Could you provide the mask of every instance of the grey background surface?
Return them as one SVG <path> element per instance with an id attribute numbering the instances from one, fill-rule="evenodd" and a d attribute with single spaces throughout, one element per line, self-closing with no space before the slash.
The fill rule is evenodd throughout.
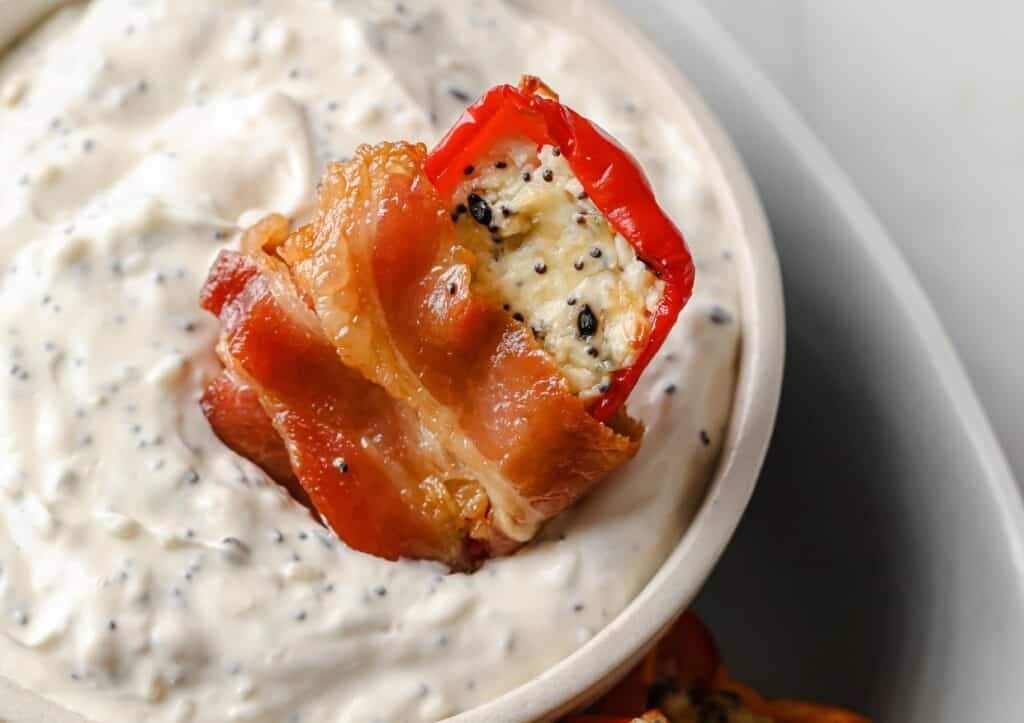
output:
<path id="1" fill-rule="evenodd" d="M 938 324 L 886 236 L 841 173 L 749 61 L 694 0 L 651 0 L 643 5 L 623 2 L 622 6 L 689 75 L 732 136 L 759 189 L 775 235 L 786 290 L 787 363 L 778 424 L 759 484 L 736 534 L 694 605 L 712 628 L 734 673 L 772 696 L 793 696 L 847 705 L 881 723 L 1019 723 L 1024 720 L 1024 533 L 1024 514 L 1019 493 Z M 924 248 L 902 243 L 911 260 Z M 951 264 L 974 274 L 965 260 Z"/>
<path id="2" fill-rule="evenodd" d="M 923 284 L 955 344 L 1020 481 L 1024 479 L 1024 228 L 1024 2 L 1017 0 L 700 0 L 737 40 L 794 105 L 851 177 L 879 216 Z"/>

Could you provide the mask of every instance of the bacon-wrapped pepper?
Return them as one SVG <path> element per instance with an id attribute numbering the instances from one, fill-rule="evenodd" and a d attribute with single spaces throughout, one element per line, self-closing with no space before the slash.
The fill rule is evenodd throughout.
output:
<path id="1" fill-rule="evenodd" d="M 226 370 L 209 387 L 202 405 L 222 440 L 308 500 L 339 536 L 355 548 L 388 558 L 427 557 L 467 570 L 483 557 L 511 552 L 637 451 L 643 427 L 626 416 L 622 403 L 690 295 L 694 269 L 682 237 L 657 205 L 637 163 L 597 127 L 541 93 L 546 89 L 534 78 L 517 89 L 501 85 L 475 104 L 429 157 L 421 144 L 393 143 L 359 147 L 352 160 L 327 167 L 314 220 L 292 231 L 282 217 L 270 217 L 246 234 L 242 253 L 226 253 L 211 270 L 202 304 L 223 322 L 219 353 Z"/>

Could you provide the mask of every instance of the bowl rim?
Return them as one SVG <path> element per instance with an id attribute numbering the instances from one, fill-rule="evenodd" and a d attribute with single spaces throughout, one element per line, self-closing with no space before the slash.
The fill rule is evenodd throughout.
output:
<path id="1" fill-rule="evenodd" d="M 693 85 L 674 62 L 628 18 L 606 0 L 557 4 L 536 0 L 521 0 L 520 4 L 546 18 L 571 18 L 575 29 L 599 38 L 615 38 L 614 47 L 606 42 L 602 46 L 630 64 L 632 74 L 641 77 L 674 107 L 672 117 L 686 125 L 721 201 L 723 214 L 744 241 L 733 256 L 739 270 L 741 341 L 737 379 L 729 423 L 717 467 L 689 527 L 653 577 L 629 605 L 587 643 L 533 679 L 492 700 L 450 718 L 449 723 L 513 723 L 550 720 L 590 703 L 617 681 L 691 603 L 730 540 L 753 493 L 774 426 L 781 390 L 785 348 L 785 322 L 781 272 L 768 221 L 752 180 L 731 140 Z"/>

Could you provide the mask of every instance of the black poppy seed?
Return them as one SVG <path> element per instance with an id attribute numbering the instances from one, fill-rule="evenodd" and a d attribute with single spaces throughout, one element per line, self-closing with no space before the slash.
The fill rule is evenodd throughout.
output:
<path id="1" fill-rule="evenodd" d="M 494 166 L 498 169 L 505 169 L 507 166 L 507 162 L 502 160 L 498 160 L 500 161 L 495 162 Z"/>
<path id="2" fill-rule="evenodd" d="M 455 209 L 455 212 L 461 215 L 467 212 L 469 207 L 464 203 L 458 203 Z"/>
<path id="3" fill-rule="evenodd" d="M 95 143 L 92 139 L 85 139 L 82 143 L 82 147 L 84 152 L 90 152 L 94 149 Z"/>
<path id="4" fill-rule="evenodd" d="M 458 88 L 454 87 L 450 87 L 448 90 L 449 95 L 451 95 L 455 99 L 461 102 L 467 102 L 471 100 L 471 96 L 466 92 Z"/>
<path id="5" fill-rule="evenodd" d="M 304 540 L 308 538 L 308 534 L 304 531 L 300 531 L 298 534 L 298 538 L 301 540 Z"/>
<path id="6" fill-rule="evenodd" d="M 295 614 L 294 619 L 298 622 L 302 622 L 306 620 L 307 614 L 305 610 L 300 610 Z"/>
<path id="7" fill-rule="evenodd" d="M 140 93 L 146 93 L 148 89 L 148 83 L 145 79 L 140 79 L 137 83 L 137 91 Z"/>
<path id="8" fill-rule="evenodd" d="M 513 317 L 516 321 L 523 322 L 524 318 L 523 314 L 519 312 L 514 312 Z"/>
<path id="9" fill-rule="evenodd" d="M 510 305 L 506 303 L 502 305 L 503 310 L 508 311 L 510 310 Z"/>
<path id="10" fill-rule="evenodd" d="M 378 597 L 386 597 L 387 593 L 387 587 L 381 585 L 374 588 L 374 594 Z"/>
<path id="11" fill-rule="evenodd" d="M 331 100 L 326 105 L 327 110 L 332 112 L 338 110 L 338 102 Z"/>
<path id="12" fill-rule="evenodd" d="M 326 593 L 333 593 L 335 589 L 335 585 L 332 583 L 328 583 L 324 585 L 323 590 Z"/>
<path id="13" fill-rule="evenodd" d="M 547 270 L 546 264 L 542 261 L 538 261 L 534 266 L 534 271 L 538 274 L 545 274 Z"/>
<path id="14" fill-rule="evenodd" d="M 703 446 L 709 446 L 711 440 L 707 431 L 703 429 L 699 433 L 699 437 L 701 442 Z"/>
<path id="15" fill-rule="evenodd" d="M 581 259 L 577 259 L 574 263 L 573 265 L 576 270 L 582 270 L 584 267 L 584 261 Z"/>
<path id="16" fill-rule="evenodd" d="M 581 603 L 577 603 L 573 605 L 573 611 L 577 613 L 582 612 L 584 609 L 584 605 Z"/>
<path id="17" fill-rule="evenodd" d="M 453 282 L 449 282 L 446 287 L 449 295 L 454 295 L 457 290 L 457 285 Z"/>
<path id="18" fill-rule="evenodd" d="M 576 304 L 578 300 L 575 296 L 569 296 L 566 300 L 567 305 L 572 306 Z"/>
<path id="19" fill-rule="evenodd" d="M 527 171 L 523 171 L 521 175 L 521 179 L 525 182 L 530 182 L 532 178 L 531 172 Z"/>
<path id="20" fill-rule="evenodd" d="M 272 533 L 272 538 L 275 543 L 279 544 L 283 543 L 284 539 L 284 534 L 279 530 L 275 529 Z"/>
<path id="21" fill-rule="evenodd" d="M 676 392 L 677 388 L 678 387 L 674 384 L 669 383 L 665 388 L 665 394 L 672 395 Z"/>
<path id="22" fill-rule="evenodd" d="M 577 194 L 576 198 L 579 200 L 584 200 L 588 198 L 588 195 L 586 191 L 581 191 Z"/>
<path id="23" fill-rule="evenodd" d="M 598 387 L 598 391 L 602 393 L 608 392 L 610 388 L 610 384 L 606 382 L 602 382 Z"/>
<path id="24" fill-rule="evenodd" d="M 586 225 L 586 216 L 583 212 L 578 212 L 574 214 L 574 218 L 575 222 L 579 225 Z"/>
<path id="25" fill-rule="evenodd" d="M 488 226 L 488 231 L 493 234 L 497 233 L 499 231 L 499 227 L 496 225 L 492 224 Z"/>
<path id="26" fill-rule="evenodd" d="M 545 168 L 542 173 L 543 180 L 546 182 L 550 182 L 553 181 L 554 175 L 553 170 Z"/>
<path id="27" fill-rule="evenodd" d="M 294 68 L 289 71 L 288 76 L 289 78 L 294 79 L 298 77 L 299 75 L 299 70 L 296 68 Z"/>
<path id="28" fill-rule="evenodd" d="M 342 473 L 346 473 L 349 469 L 348 465 L 344 459 L 339 457 L 333 460 L 333 465 L 338 471 Z"/>
<path id="29" fill-rule="evenodd" d="M 553 147 L 552 152 L 553 155 L 557 157 L 561 155 L 561 151 L 560 147 Z"/>
<path id="30" fill-rule="evenodd" d="M 603 254 L 603 253 L 600 247 L 594 246 L 590 251 L 591 257 L 596 258 L 600 258 Z"/>
<path id="31" fill-rule="evenodd" d="M 492 217 L 492 210 L 488 202 L 482 197 L 475 193 L 470 193 L 467 197 L 467 202 L 469 211 L 475 221 L 481 225 L 488 227 L 491 225 Z"/>
<path id="32" fill-rule="evenodd" d="M 599 351 L 596 347 L 592 346 L 588 346 L 586 349 L 586 353 L 590 356 L 595 358 L 599 356 Z"/>
<path id="33" fill-rule="evenodd" d="M 503 217 L 510 217 L 513 213 L 512 209 L 508 206 L 504 204 L 500 206 L 500 210 Z"/>
<path id="34" fill-rule="evenodd" d="M 200 478 L 198 474 L 195 470 L 190 470 L 186 473 L 185 478 L 186 482 L 193 485 L 198 484 Z"/>
<path id="35" fill-rule="evenodd" d="M 582 338 L 588 338 L 593 336 L 597 333 L 598 327 L 598 320 L 596 315 L 588 304 L 584 304 L 577 317 L 577 326 L 579 334 Z"/>
<path id="36" fill-rule="evenodd" d="M 732 319 L 732 315 L 724 308 L 714 304 L 709 313 L 709 320 L 716 325 L 723 325 L 729 323 Z"/>
<path id="37" fill-rule="evenodd" d="M 466 175 L 470 175 L 473 173 L 475 169 L 473 165 L 469 165 L 464 168 L 464 174 Z"/>
<path id="38" fill-rule="evenodd" d="M 108 629 L 111 631 L 115 631 L 117 628 L 117 624 L 115 620 L 110 620 L 108 623 Z"/>

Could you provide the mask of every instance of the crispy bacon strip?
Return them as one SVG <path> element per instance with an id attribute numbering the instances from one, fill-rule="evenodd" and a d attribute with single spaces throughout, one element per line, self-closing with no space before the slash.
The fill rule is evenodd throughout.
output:
<path id="1" fill-rule="evenodd" d="M 272 445 L 252 403 L 253 397 L 284 444 L 291 467 L 315 507 L 351 547 L 389 558 L 412 557 L 437 559 L 463 569 L 481 552 L 473 548 L 466 526 L 487 511 L 470 482 L 450 477 L 455 469 L 443 448 L 422 428 L 412 408 L 345 366 L 324 336 L 314 315 L 297 295 L 282 263 L 256 250 L 246 255 L 224 251 L 212 267 L 202 298 L 202 305 L 221 319 L 222 333 L 218 353 L 228 372 L 213 382 L 205 397 L 209 415 L 219 433 L 230 438 L 279 479 L 284 475 L 278 464 L 280 451 Z M 280 232 L 283 219 L 271 218 L 249 232 L 248 245 L 258 247 Z M 248 442 L 242 441 L 248 430 L 256 433 Z"/>
<path id="2" fill-rule="evenodd" d="M 312 507 L 312 503 L 291 469 L 291 463 L 284 443 L 261 404 L 259 395 L 253 387 L 237 379 L 225 370 L 209 384 L 201 397 L 200 405 L 212 428 L 219 438 L 237 453 L 258 465 L 271 477 L 287 488 L 290 494 L 307 507 Z"/>
<path id="3" fill-rule="evenodd" d="M 638 448 L 641 426 L 621 413 L 608 425 L 591 416 L 528 330 L 499 308 L 490 306 L 469 289 L 474 256 L 456 243 L 452 222 L 422 170 L 425 147 L 399 143 L 360 148 L 352 162 L 331 165 L 324 180 L 316 220 L 289 234 L 287 220 L 272 215 L 246 233 L 242 253 L 224 252 L 212 267 L 201 304 L 221 319 L 222 331 L 218 353 L 226 369 L 204 395 L 204 410 L 221 438 L 286 484 L 299 485 L 328 524 L 352 547 L 388 558 L 409 557 L 437 559 L 457 569 L 468 569 L 483 556 L 507 553 L 533 536 L 541 523 L 570 505 L 604 475 L 630 458 Z"/>
<path id="4" fill-rule="evenodd" d="M 460 466 L 473 471 L 491 501 L 494 536 L 524 542 L 535 534 L 540 524 L 575 501 L 605 474 L 630 458 L 638 448 L 641 426 L 621 414 L 609 426 L 591 417 L 528 329 L 498 307 L 490 306 L 470 289 L 474 256 L 456 243 L 454 228 L 439 196 L 421 169 L 427 153 L 423 145 L 386 144 L 360 147 L 351 162 L 330 164 L 321 186 L 317 216 L 312 223 L 296 231 L 278 250 L 345 363 L 386 389 L 392 397 L 409 400 L 425 426 L 442 441 Z"/>

